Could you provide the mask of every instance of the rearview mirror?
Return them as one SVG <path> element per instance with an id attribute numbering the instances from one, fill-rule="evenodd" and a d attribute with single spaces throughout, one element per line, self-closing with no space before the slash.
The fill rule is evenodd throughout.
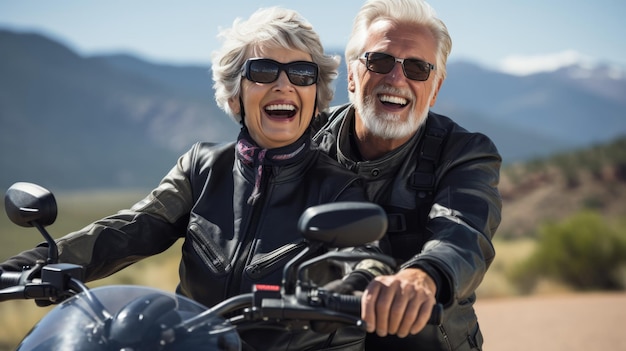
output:
<path id="1" fill-rule="evenodd" d="M 374 203 L 362 202 L 337 202 L 309 207 L 299 218 L 298 228 L 306 240 L 321 242 L 330 247 L 339 248 L 358 246 L 378 240 L 383 237 L 387 229 L 387 216 L 383 209 Z"/>
<path id="2" fill-rule="evenodd" d="M 33 227 L 35 222 L 42 226 L 51 225 L 56 220 L 57 214 L 57 206 L 56 201 L 52 193 L 46 189 L 36 184 L 24 182 L 19 182 L 12 185 L 7 191 L 5 195 L 5 208 L 7 215 L 13 223 L 23 227 Z"/>

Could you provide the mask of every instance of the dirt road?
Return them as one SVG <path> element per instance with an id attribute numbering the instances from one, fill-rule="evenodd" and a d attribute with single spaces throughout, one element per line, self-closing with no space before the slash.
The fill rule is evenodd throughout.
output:
<path id="1" fill-rule="evenodd" d="M 536 296 L 524 298 L 487 299 L 478 301 L 476 305 L 480 325 L 485 338 L 484 351 L 508 351 L 527 350 L 550 351 L 626 350 L 626 293 L 606 294 L 593 294 L 578 294 L 555 296 Z"/>

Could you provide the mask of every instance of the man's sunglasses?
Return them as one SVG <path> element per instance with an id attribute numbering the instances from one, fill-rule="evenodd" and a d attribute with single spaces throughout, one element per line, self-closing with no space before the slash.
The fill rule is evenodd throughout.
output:
<path id="1" fill-rule="evenodd" d="M 377 73 L 386 74 L 392 71 L 396 62 L 401 63 L 404 75 L 409 79 L 419 81 L 426 81 L 429 77 L 431 70 L 435 70 L 435 65 L 419 59 L 411 58 L 397 58 L 388 54 L 379 52 L 365 52 L 359 59 L 363 61 L 364 60 L 365 65 L 368 70 Z"/>
<path id="2" fill-rule="evenodd" d="M 286 72 L 288 78 L 291 83 L 297 86 L 309 86 L 318 82 L 318 66 L 316 63 L 307 61 L 295 61 L 284 64 L 271 59 L 263 58 L 250 58 L 245 63 L 242 74 L 245 78 L 253 82 L 260 83 L 271 83 L 277 80 L 281 71 Z"/>

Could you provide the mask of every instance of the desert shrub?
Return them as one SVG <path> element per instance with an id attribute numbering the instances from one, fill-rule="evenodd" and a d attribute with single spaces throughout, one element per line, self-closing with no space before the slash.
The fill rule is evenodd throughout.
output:
<path id="1" fill-rule="evenodd" d="M 590 210 L 600 210 L 604 208 L 605 208 L 607 200 L 603 196 L 599 195 L 592 195 L 587 197 L 582 200 L 582 204 L 583 208 Z"/>
<path id="2" fill-rule="evenodd" d="M 580 164 L 579 160 L 581 157 L 577 154 L 563 154 L 555 156 L 552 160 L 551 163 L 559 169 L 566 182 L 566 186 L 570 189 L 577 188 L 580 184 Z"/>
<path id="3" fill-rule="evenodd" d="M 626 283 L 622 275 L 626 266 L 626 231 L 615 227 L 606 222 L 597 212 L 586 211 L 577 214 L 560 223 L 545 224 L 541 226 L 537 247 L 530 257 L 512 270 L 511 277 L 521 292 L 531 292 L 539 278 L 546 278 L 558 281 L 579 290 L 616 290 L 626 288 Z"/>

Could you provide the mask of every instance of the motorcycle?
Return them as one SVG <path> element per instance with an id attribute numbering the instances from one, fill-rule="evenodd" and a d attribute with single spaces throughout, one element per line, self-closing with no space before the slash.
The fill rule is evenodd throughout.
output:
<path id="1" fill-rule="evenodd" d="M 5 197 L 6 212 L 11 221 L 20 226 L 37 228 L 48 244 L 48 258 L 21 272 L 0 272 L 0 302 L 19 299 L 33 299 L 40 306 L 58 304 L 38 322 L 18 346 L 17 350 L 192 350 L 199 349 L 206 350 L 233 351 L 243 349 L 239 332 L 245 328 L 251 328 L 270 321 L 286 328 L 307 330 L 332 325 L 346 325 L 366 329 L 365 323 L 360 317 L 360 296 L 336 294 L 317 286 L 307 278 L 307 269 L 322 261 L 349 262 L 364 259 L 377 259 L 394 267 L 395 261 L 387 256 L 340 251 L 344 248 L 357 246 L 380 239 L 386 233 L 387 217 L 380 207 L 372 203 L 342 202 L 319 205 L 307 209 L 299 218 L 298 229 L 307 243 L 306 248 L 284 266 L 281 285 L 255 285 L 252 292 L 231 297 L 212 307 L 208 308 L 186 297 L 148 287 L 125 285 L 105 286 L 91 289 L 83 283 L 83 268 L 77 265 L 58 262 L 58 250 L 54 240 L 45 228 L 56 221 L 57 211 L 56 200 L 51 192 L 36 184 L 20 182 L 8 188 Z M 443 307 L 438 303 L 431 313 L 430 324 L 441 324 Z M 332 249 L 321 255 L 314 254 L 322 247 Z"/>

